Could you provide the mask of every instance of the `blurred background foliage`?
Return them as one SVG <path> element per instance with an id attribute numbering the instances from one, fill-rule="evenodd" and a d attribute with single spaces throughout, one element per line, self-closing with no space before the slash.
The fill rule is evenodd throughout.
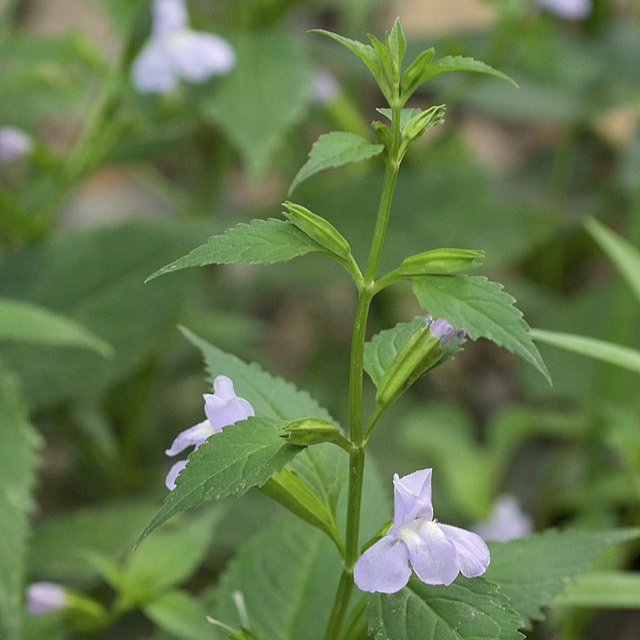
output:
<path id="1" fill-rule="evenodd" d="M 582 224 L 591 216 L 640 247 L 640 10 L 637 0 L 595 0 L 588 18 L 568 21 L 528 0 L 195 0 L 189 3 L 192 27 L 224 36 L 236 49 L 237 65 L 231 74 L 160 96 L 139 94 L 131 84 L 128 68 L 150 32 L 150 4 L 126 0 L 3 0 L 0 4 L 0 125 L 20 127 L 32 138 L 31 154 L 0 166 L 0 297 L 38 305 L 78 323 L 114 349 L 109 356 L 73 345 L 0 341 L 0 462 L 0 479 L 22 495 L 34 486 L 33 509 L 26 500 L 5 505 L 17 528 L 34 524 L 28 547 L 19 551 L 27 563 L 26 580 L 56 580 L 108 603 L 123 581 L 160 592 L 168 584 L 186 583 L 193 593 L 217 578 L 234 550 L 278 510 L 257 494 L 184 520 L 157 535 L 176 547 L 173 565 L 150 571 L 171 546 L 138 557 L 130 555 L 134 540 L 164 496 L 165 450 L 178 432 L 202 419 L 201 393 L 208 391 L 200 356 L 175 327 L 182 324 L 222 348 L 296 382 L 344 422 L 347 415 L 347 362 L 355 295 L 339 269 L 315 256 L 270 269 L 232 266 L 186 271 L 142 284 L 150 273 L 238 221 L 278 216 L 289 185 L 317 136 L 335 128 L 365 134 L 382 100 L 365 68 L 344 50 L 305 30 L 321 26 L 361 40 L 367 31 L 382 33 L 399 14 L 409 38 L 409 57 L 432 44 L 440 55 L 472 55 L 513 76 L 520 89 L 487 78 L 456 74 L 431 80 L 415 97 L 415 105 L 448 104 L 446 123 L 411 150 L 401 174 L 383 264 L 390 268 L 411 253 L 447 245 L 487 251 L 483 273 L 505 283 L 532 327 L 577 333 L 637 348 L 640 304 Z M 438 512 L 444 521 L 470 523 L 486 518 L 498 494 L 514 493 L 539 529 L 554 526 L 640 526 L 640 398 L 637 374 L 541 345 L 555 384 L 550 388 L 510 354 L 481 341 L 469 344 L 453 363 L 421 381 L 389 413 L 371 444 L 383 477 L 434 466 Z M 381 168 L 374 162 L 316 176 L 296 191 L 295 198 L 339 227 L 361 260 L 368 246 L 381 183 Z M 528 638 L 638 638 L 639 612 L 564 610 L 528 633 Z M 200 637 L 202 628 L 187 630 L 146 604 L 145 589 L 137 589 L 123 617 L 103 637 Z M 386 290 L 374 303 L 373 332 L 420 313 L 407 289 Z M 60 621 L 27 622 L 33 638 L 57 637 Z M 604 567 L 638 568 L 637 550 L 606 559 Z M 0 533 L 20 540 L 22 535 L 3 524 Z M 38 463 L 28 445 L 38 440 Z"/>

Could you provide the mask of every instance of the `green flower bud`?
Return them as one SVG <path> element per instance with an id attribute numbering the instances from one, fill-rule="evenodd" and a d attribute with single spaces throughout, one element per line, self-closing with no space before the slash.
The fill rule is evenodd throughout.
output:
<path id="1" fill-rule="evenodd" d="M 393 402 L 422 375 L 440 363 L 457 349 L 464 336 L 464 332 L 455 330 L 446 320 L 438 319 L 433 321 L 429 315 L 423 323 L 419 325 L 402 345 L 392 361 L 380 382 L 376 396 L 376 402 L 381 406 L 387 406 Z"/>
<path id="2" fill-rule="evenodd" d="M 284 217 L 291 222 L 308 236 L 325 248 L 331 253 L 343 260 L 351 262 L 352 258 L 350 245 L 347 241 L 334 226 L 325 219 L 302 206 L 291 202 L 284 202 L 283 206 L 287 210 L 283 212 Z"/>
<path id="3" fill-rule="evenodd" d="M 394 272 L 396 275 L 409 276 L 450 274 L 478 267 L 485 256 L 483 251 L 451 248 L 443 248 L 424 252 L 408 257 L 402 263 Z"/>
<path id="4" fill-rule="evenodd" d="M 285 433 L 284 437 L 292 444 L 300 446 L 307 446 L 320 443 L 329 442 L 334 442 L 342 437 L 340 432 L 334 424 L 326 421 L 310 418 L 305 418 L 287 424 L 284 428 Z"/>

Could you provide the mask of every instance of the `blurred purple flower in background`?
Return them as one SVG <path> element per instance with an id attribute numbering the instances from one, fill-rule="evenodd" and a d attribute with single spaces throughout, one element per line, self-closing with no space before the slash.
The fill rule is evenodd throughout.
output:
<path id="1" fill-rule="evenodd" d="M 32 141 L 29 135 L 20 129 L 11 126 L 0 127 L 0 162 L 9 162 L 21 158 L 30 152 L 32 147 Z"/>
<path id="2" fill-rule="evenodd" d="M 394 474 L 394 521 L 389 533 L 366 550 L 354 565 L 354 581 L 362 591 L 389 593 L 397 592 L 407 584 L 411 574 L 410 562 L 419 579 L 428 584 L 451 584 L 460 572 L 467 577 L 476 577 L 484 573 L 490 563 L 490 555 L 487 546 L 480 536 L 469 531 L 434 521 L 431 497 L 431 469 L 417 471 L 401 478 Z"/>
<path id="3" fill-rule="evenodd" d="M 181 79 L 197 83 L 203 82 L 214 76 L 228 73 L 235 64 L 235 52 L 227 41 L 216 35 L 192 30 L 189 26 L 187 10 L 184 0 L 153 0 L 153 19 L 151 36 L 134 61 L 131 70 L 132 82 L 138 90 L 144 93 L 164 93 L 175 89 Z"/>
<path id="4" fill-rule="evenodd" d="M 213 383 L 214 394 L 204 394 L 205 404 L 204 410 L 207 419 L 183 431 L 176 437 L 171 446 L 165 453 L 169 456 L 174 456 L 192 446 L 197 448 L 214 433 L 220 433 L 224 427 L 229 426 L 255 415 L 253 408 L 247 400 L 236 396 L 231 379 L 222 375 L 216 377 Z M 182 460 L 172 466 L 164 482 L 171 491 L 175 488 L 175 481 L 179 473 L 187 464 L 187 460 Z"/>
<path id="5" fill-rule="evenodd" d="M 340 86 L 334 75 L 326 69 L 322 68 L 316 72 L 313 82 L 313 99 L 318 103 L 322 105 L 331 103 L 337 98 L 340 93 Z"/>
<path id="6" fill-rule="evenodd" d="M 532 518 L 521 510 L 518 500 L 514 496 L 505 494 L 498 497 L 494 504 L 489 518 L 485 521 L 474 525 L 473 530 L 486 540 L 503 542 L 508 540 L 527 537 L 533 530 Z"/>
<path id="7" fill-rule="evenodd" d="M 577 20 L 585 18 L 591 13 L 592 8 L 592 4 L 591 0 L 538 0 L 538 5 L 562 18 L 573 20 Z"/>
<path id="8" fill-rule="evenodd" d="M 64 608 L 66 603 L 66 593 L 64 588 L 58 584 L 50 582 L 37 582 L 29 585 L 26 591 L 27 607 L 31 614 L 40 615 L 47 612 L 60 610 Z"/>

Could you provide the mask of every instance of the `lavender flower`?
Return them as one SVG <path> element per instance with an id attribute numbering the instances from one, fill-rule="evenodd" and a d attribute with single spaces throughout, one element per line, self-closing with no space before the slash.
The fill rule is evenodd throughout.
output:
<path id="1" fill-rule="evenodd" d="M 35 615 L 40 615 L 47 612 L 60 610 L 65 607 L 67 596 L 64 588 L 58 584 L 50 582 L 37 582 L 32 584 L 27 587 L 26 595 L 28 611 Z"/>
<path id="2" fill-rule="evenodd" d="M 419 579 L 428 584 L 451 584 L 460 572 L 467 577 L 476 577 L 484 573 L 490 563 L 490 554 L 485 542 L 476 534 L 453 526 L 441 524 L 433 520 L 433 511 L 431 497 L 431 469 L 423 469 L 400 478 L 394 474 L 394 521 L 389 533 L 366 550 L 354 565 L 354 581 L 362 591 L 389 593 L 397 592 L 407 584 L 411 574 L 410 562 Z"/>
<path id="3" fill-rule="evenodd" d="M 10 162 L 18 159 L 24 156 L 30 152 L 32 147 L 32 143 L 31 139 L 25 132 L 18 128 L 10 126 L 0 127 L 0 163 L 5 162 Z"/>
<path id="4" fill-rule="evenodd" d="M 430 324 L 430 328 L 431 332 L 435 337 L 440 338 L 440 345 L 443 346 L 455 337 L 461 340 L 465 337 L 465 331 L 462 329 L 456 330 L 449 322 L 442 318 L 434 319 Z M 428 316 L 428 320 L 432 317 Z"/>
<path id="5" fill-rule="evenodd" d="M 592 9 L 592 4 L 591 0 L 538 0 L 539 5 L 543 8 L 557 15 L 562 18 L 572 20 L 577 20 L 586 18 L 590 13 Z"/>
<path id="6" fill-rule="evenodd" d="M 236 396 L 232 380 L 222 375 L 215 378 L 213 384 L 214 394 L 204 394 L 205 404 L 204 410 L 207 419 L 183 431 L 176 437 L 171 446 L 165 453 L 169 456 L 174 456 L 191 446 L 197 448 L 214 433 L 220 433 L 224 427 L 234 424 L 255 414 L 251 404 L 246 400 Z M 175 488 L 175 481 L 179 473 L 186 465 L 188 461 L 182 460 L 172 466 L 164 482 L 171 491 Z"/>
<path id="7" fill-rule="evenodd" d="M 329 104 L 335 100 L 340 93 L 340 86 L 334 75 L 328 70 L 323 68 L 318 71 L 315 76 L 313 82 L 313 91 L 312 95 L 314 100 L 321 105 Z"/>
<path id="8" fill-rule="evenodd" d="M 132 81 L 138 90 L 144 93 L 163 93 L 173 90 L 181 79 L 200 84 L 213 76 L 228 73 L 235 64 L 235 53 L 227 41 L 216 35 L 192 30 L 189 26 L 187 10 L 184 0 L 153 0 L 153 11 L 152 34 L 133 63 L 131 71 Z"/>
<path id="9" fill-rule="evenodd" d="M 518 502 L 514 496 L 505 494 L 498 497 L 494 504 L 489 518 L 485 521 L 474 526 L 473 530 L 485 539 L 502 542 L 513 539 L 527 537 L 533 530 L 532 518 L 522 511 Z"/>

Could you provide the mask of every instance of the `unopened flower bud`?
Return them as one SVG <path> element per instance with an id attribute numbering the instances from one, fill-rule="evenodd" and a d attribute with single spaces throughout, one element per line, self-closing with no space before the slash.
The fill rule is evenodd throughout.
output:
<path id="1" fill-rule="evenodd" d="M 341 434 L 335 425 L 326 421 L 310 418 L 306 418 L 287 424 L 284 428 L 288 442 L 295 445 L 306 446 L 327 442 L 334 442 Z"/>

